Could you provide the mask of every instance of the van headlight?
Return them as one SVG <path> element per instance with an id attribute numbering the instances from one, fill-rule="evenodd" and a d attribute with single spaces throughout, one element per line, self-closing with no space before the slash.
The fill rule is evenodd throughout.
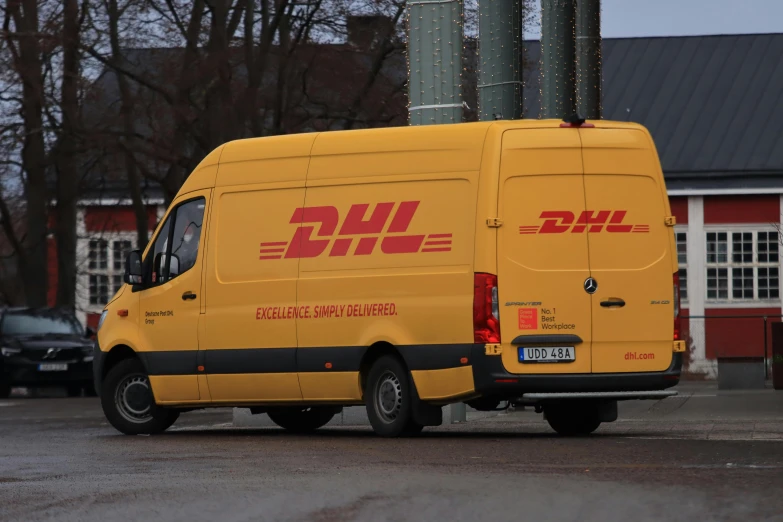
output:
<path id="1" fill-rule="evenodd" d="M 15 348 L 4 347 L 0 348 L 0 353 L 2 353 L 2 356 L 8 357 L 20 354 L 22 350 L 19 348 Z"/>
<path id="2" fill-rule="evenodd" d="M 97 331 L 101 331 L 100 330 L 107 316 L 108 312 L 107 310 L 104 310 L 101 315 L 97 326 Z"/>

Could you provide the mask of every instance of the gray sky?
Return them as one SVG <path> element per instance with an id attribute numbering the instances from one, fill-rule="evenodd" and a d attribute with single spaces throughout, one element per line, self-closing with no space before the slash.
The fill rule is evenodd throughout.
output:
<path id="1" fill-rule="evenodd" d="M 602 37 L 651 36 L 758 33 L 783 32 L 783 0 L 602 0 Z M 538 38 L 538 33 L 527 36 Z"/>

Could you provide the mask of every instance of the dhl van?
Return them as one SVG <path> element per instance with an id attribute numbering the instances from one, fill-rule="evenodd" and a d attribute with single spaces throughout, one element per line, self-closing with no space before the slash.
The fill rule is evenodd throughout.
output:
<path id="1" fill-rule="evenodd" d="M 442 422 L 442 406 L 462 402 L 480 410 L 494 410 L 514 399 L 535 407 L 559 434 L 587 434 L 617 417 L 617 400 L 665 397 L 679 380 L 684 344 L 678 337 L 679 295 L 671 212 L 656 150 L 648 131 L 634 123 L 523 120 L 303 134 L 233 141 L 210 153 L 187 179 L 143 252 L 129 253 L 124 284 L 101 315 L 94 361 L 95 378 L 106 417 L 115 428 L 129 435 L 167 430 L 182 411 L 207 407 L 247 407 L 291 431 L 312 431 L 326 424 L 342 407 L 365 404 L 373 429 L 382 436 L 407 435 Z"/>

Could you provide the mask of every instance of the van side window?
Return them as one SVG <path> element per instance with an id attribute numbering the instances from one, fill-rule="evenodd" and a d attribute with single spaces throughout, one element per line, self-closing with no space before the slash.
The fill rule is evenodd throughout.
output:
<path id="1" fill-rule="evenodd" d="M 197 260 L 205 206 L 205 198 L 199 198 L 187 202 L 180 205 L 169 215 L 154 243 L 152 251 L 152 271 L 151 284 L 156 285 L 161 284 L 174 278 L 192 268 Z"/>
<path id="2" fill-rule="evenodd" d="M 187 202 L 179 207 L 176 214 L 172 239 L 171 256 L 172 261 L 177 260 L 178 270 L 170 269 L 172 278 L 187 271 L 195 265 L 197 259 L 205 206 L 204 197 Z"/>

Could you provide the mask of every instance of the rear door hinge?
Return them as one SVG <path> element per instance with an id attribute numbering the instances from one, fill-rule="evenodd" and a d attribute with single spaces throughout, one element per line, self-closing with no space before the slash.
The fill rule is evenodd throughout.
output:
<path id="1" fill-rule="evenodd" d="M 668 216 L 664 218 L 664 222 L 666 226 L 671 227 L 675 226 L 676 224 L 676 217 L 674 216 Z"/>
<path id="2" fill-rule="evenodd" d="M 486 221 L 487 226 L 491 228 L 498 228 L 502 226 L 503 224 L 503 220 L 499 218 L 488 218 Z"/>

